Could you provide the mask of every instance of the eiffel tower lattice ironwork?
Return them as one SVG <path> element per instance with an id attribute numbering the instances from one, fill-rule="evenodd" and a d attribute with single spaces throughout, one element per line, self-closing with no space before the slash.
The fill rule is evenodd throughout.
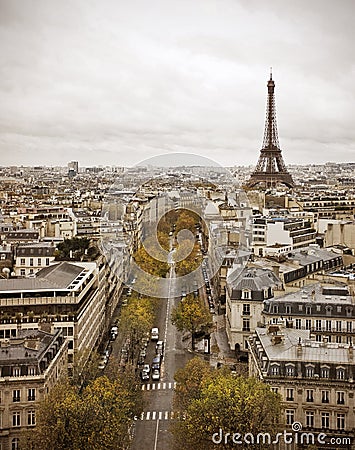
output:
<path id="1" fill-rule="evenodd" d="M 268 91 L 266 117 L 263 143 L 259 158 L 256 167 L 247 183 L 247 187 L 254 187 L 257 185 L 262 185 L 267 188 L 276 186 L 278 184 L 283 184 L 291 188 L 294 186 L 293 180 L 285 165 L 283 160 L 279 143 L 276 118 L 275 93 L 274 95 L 275 84 L 272 78 L 272 72 L 270 72 L 270 78 L 267 84 Z"/>

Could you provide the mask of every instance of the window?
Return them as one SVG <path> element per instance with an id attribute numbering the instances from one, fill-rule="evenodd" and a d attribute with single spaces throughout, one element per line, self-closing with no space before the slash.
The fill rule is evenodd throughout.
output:
<path id="1" fill-rule="evenodd" d="M 341 332 L 342 328 L 342 322 L 337 320 L 336 323 L 336 330 L 337 332 Z"/>
<path id="2" fill-rule="evenodd" d="M 345 378 L 345 370 L 342 368 L 338 368 L 336 371 L 336 378 L 342 380 L 346 379 Z"/>
<path id="3" fill-rule="evenodd" d="M 321 367 L 321 372 L 320 370 L 321 378 L 329 378 L 329 368 L 327 367 Z"/>
<path id="4" fill-rule="evenodd" d="M 330 320 L 326 320 L 326 331 L 331 331 L 332 329 L 332 321 Z"/>
<path id="5" fill-rule="evenodd" d="M 337 394 L 337 404 L 339 404 L 344 405 L 345 403 L 345 393 L 341 391 L 338 391 Z"/>
<path id="6" fill-rule="evenodd" d="M 303 305 L 301 304 L 299 304 L 299 310 L 300 312 L 303 311 Z"/>
<path id="7" fill-rule="evenodd" d="M 36 425 L 35 414 L 35 410 L 28 410 L 27 419 L 27 423 L 29 426 Z"/>
<path id="8" fill-rule="evenodd" d="M 36 374 L 36 369 L 34 367 L 30 367 L 28 370 L 28 375 L 32 375 L 32 376 Z"/>
<path id="9" fill-rule="evenodd" d="M 21 276 L 25 276 L 26 274 L 26 270 L 24 269 L 20 269 L 20 274 Z"/>
<path id="10" fill-rule="evenodd" d="M 279 306 L 277 305 L 273 305 L 273 313 L 278 313 L 279 311 Z"/>
<path id="11" fill-rule="evenodd" d="M 306 313 L 307 315 L 311 315 L 312 311 L 312 310 L 311 306 L 306 306 Z"/>
<path id="12" fill-rule="evenodd" d="M 17 390 L 13 390 L 13 402 L 20 402 L 21 392 L 19 389 L 15 389 Z"/>
<path id="13" fill-rule="evenodd" d="M 49 258 L 46 258 L 46 266 L 50 265 L 49 264 Z"/>
<path id="14" fill-rule="evenodd" d="M 313 377 L 314 375 L 314 367 L 312 366 L 307 366 L 306 369 L 306 377 Z"/>
<path id="15" fill-rule="evenodd" d="M 287 365 L 286 368 L 286 376 L 294 376 L 295 370 L 294 366 L 292 365 Z"/>
<path id="16" fill-rule="evenodd" d="M 20 261 L 20 265 L 25 265 L 25 258 L 21 258 Z"/>
<path id="17" fill-rule="evenodd" d="M 36 389 L 34 388 L 29 388 L 28 391 L 28 401 L 35 401 L 36 397 Z"/>
<path id="18" fill-rule="evenodd" d="M 315 322 L 315 326 L 317 331 L 321 331 L 322 329 L 322 321 L 320 320 L 316 320 Z"/>
<path id="19" fill-rule="evenodd" d="M 271 387 L 272 392 L 276 394 L 278 393 L 278 388 L 276 387 Z"/>
<path id="20" fill-rule="evenodd" d="M 273 365 L 271 368 L 271 375 L 279 375 L 279 366 L 277 365 Z"/>
<path id="21" fill-rule="evenodd" d="M 243 319 L 243 327 L 242 331 L 250 331 L 250 320 L 248 319 Z"/>
<path id="22" fill-rule="evenodd" d="M 306 427 L 314 427 L 314 412 L 312 411 L 306 411 Z"/>
<path id="23" fill-rule="evenodd" d="M 38 258 L 37 261 L 37 265 L 40 266 L 41 266 L 41 258 Z"/>
<path id="24" fill-rule="evenodd" d="M 308 402 L 312 402 L 314 401 L 314 397 L 313 396 L 314 390 L 312 389 L 307 389 L 306 392 L 306 401 Z"/>
<path id="25" fill-rule="evenodd" d="M 343 413 L 337 413 L 337 429 L 340 430 L 345 430 L 345 414 Z"/>
<path id="26" fill-rule="evenodd" d="M 311 319 L 306 319 L 305 322 L 305 326 L 306 330 L 311 330 L 312 324 L 312 323 Z"/>
<path id="27" fill-rule="evenodd" d="M 12 423 L 13 427 L 17 427 L 21 426 L 20 413 L 19 411 L 16 411 L 12 413 Z"/>
<path id="28" fill-rule="evenodd" d="M 295 322 L 295 328 L 297 329 L 301 329 L 301 319 L 296 319 Z"/>
<path id="29" fill-rule="evenodd" d="M 329 390 L 323 390 L 321 391 L 322 397 L 322 403 L 329 403 Z"/>
<path id="30" fill-rule="evenodd" d="M 326 315 L 330 316 L 332 312 L 332 306 L 328 306 L 330 305 L 326 306 Z"/>
<path id="31" fill-rule="evenodd" d="M 242 293 L 242 299 L 251 299 L 251 291 L 249 290 L 243 290 Z"/>
<path id="32" fill-rule="evenodd" d="M 286 389 L 286 401 L 294 401 L 294 389 L 290 388 Z"/>
<path id="33" fill-rule="evenodd" d="M 286 424 L 288 425 L 292 425 L 294 423 L 295 411 L 293 410 L 286 410 Z"/>
<path id="34" fill-rule="evenodd" d="M 30 266 L 32 266 L 33 268 L 34 263 L 33 262 L 33 258 L 30 258 Z"/>
<path id="35" fill-rule="evenodd" d="M 290 305 L 286 305 L 286 309 L 285 310 L 286 314 L 291 314 L 292 309 Z"/>
<path id="36" fill-rule="evenodd" d="M 21 375 L 20 370 L 20 368 L 13 368 L 13 376 L 19 376 Z"/>
<path id="37" fill-rule="evenodd" d="M 341 335 L 337 335 L 336 338 L 336 343 L 342 343 L 342 336 Z"/>
<path id="38" fill-rule="evenodd" d="M 347 331 L 348 333 L 352 332 L 352 322 L 347 322 Z"/>
<path id="39" fill-rule="evenodd" d="M 321 424 L 322 428 L 329 428 L 330 426 L 330 413 L 326 412 L 322 412 L 321 415 Z"/>
<path id="40" fill-rule="evenodd" d="M 337 312 L 340 313 L 341 313 L 342 309 L 342 307 L 341 306 L 337 306 Z"/>
<path id="41" fill-rule="evenodd" d="M 244 315 L 248 315 L 249 317 L 250 313 L 250 304 L 243 304 L 243 310 L 242 314 Z"/>
<path id="42" fill-rule="evenodd" d="M 19 438 L 13 438 L 11 442 L 11 450 L 19 450 L 19 442 L 20 442 Z"/>

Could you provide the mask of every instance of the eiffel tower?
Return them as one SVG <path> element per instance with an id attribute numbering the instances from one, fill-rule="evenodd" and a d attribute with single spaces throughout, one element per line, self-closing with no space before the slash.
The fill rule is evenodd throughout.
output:
<path id="1" fill-rule="evenodd" d="M 251 188 L 257 185 L 262 185 L 266 188 L 274 187 L 278 184 L 283 184 L 290 188 L 294 187 L 293 179 L 287 170 L 283 160 L 279 143 L 276 118 L 276 111 L 274 90 L 275 84 L 272 78 L 272 73 L 270 70 L 270 78 L 267 84 L 268 89 L 267 106 L 265 126 L 263 142 L 258 162 L 255 169 L 247 183 L 247 187 Z"/>

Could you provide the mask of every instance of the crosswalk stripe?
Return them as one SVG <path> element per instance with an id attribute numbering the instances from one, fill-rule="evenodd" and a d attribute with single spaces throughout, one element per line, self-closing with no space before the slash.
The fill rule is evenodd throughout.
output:
<path id="1" fill-rule="evenodd" d="M 147 391 L 152 390 L 160 390 L 175 389 L 176 387 L 176 382 L 161 382 L 157 383 L 152 383 L 142 384 L 141 389 L 142 391 L 147 390 Z"/>
<path id="2" fill-rule="evenodd" d="M 185 414 L 179 411 L 147 411 L 141 413 L 139 420 L 143 421 L 156 420 L 184 420 L 186 419 Z M 138 420 L 138 417 L 136 417 L 135 420 Z"/>

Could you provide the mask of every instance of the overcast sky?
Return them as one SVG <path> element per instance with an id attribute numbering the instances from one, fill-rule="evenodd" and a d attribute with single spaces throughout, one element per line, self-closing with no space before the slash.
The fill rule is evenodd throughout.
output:
<path id="1" fill-rule="evenodd" d="M 273 67 L 280 143 L 286 164 L 355 161 L 355 66 L 354 33 L 355 0 L 120 0 L 0 0 L 0 165 L 66 165 L 69 160 L 78 160 L 81 166 L 96 165 L 133 165 L 154 155 L 177 152 L 186 152 L 206 156 L 226 166 L 256 164 L 262 142 L 269 66 Z"/>

